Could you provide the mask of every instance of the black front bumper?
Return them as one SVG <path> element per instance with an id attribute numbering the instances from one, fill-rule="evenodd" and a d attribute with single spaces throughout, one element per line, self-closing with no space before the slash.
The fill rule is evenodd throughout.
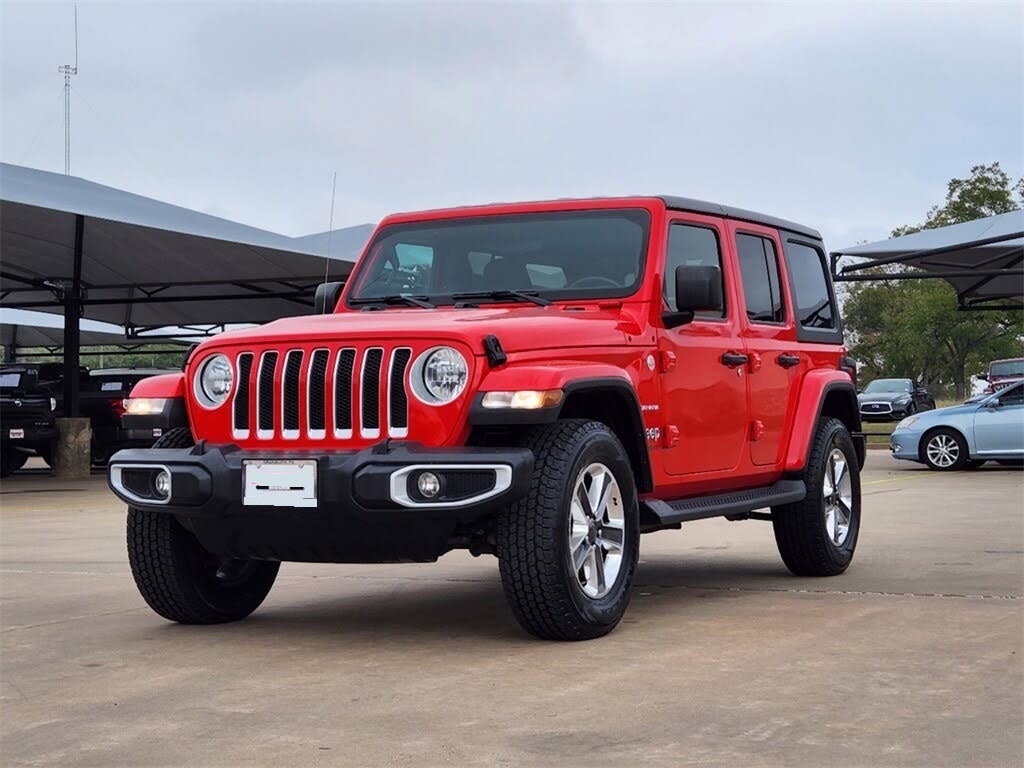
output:
<path id="1" fill-rule="evenodd" d="M 234 446 L 199 446 L 183 449 L 131 449 L 119 451 L 110 460 L 107 479 L 113 491 L 131 507 L 173 515 L 212 552 L 238 557 L 319 562 L 382 562 L 406 560 L 429 561 L 441 555 L 480 518 L 526 495 L 533 467 L 533 454 L 527 449 L 480 448 L 428 449 L 417 444 L 389 443 L 357 452 L 271 451 L 243 451 Z M 243 476 L 245 461 L 308 459 L 316 461 L 316 507 L 253 506 L 243 504 Z M 400 503 L 392 497 L 392 474 L 411 466 L 437 467 L 445 488 L 434 500 L 419 499 L 412 484 Z M 125 486 L 124 469 L 157 465 L 171 474 L 171 498 L 165 503 L 140 497 Z M 508 468 L 494 471 L 494 486 L 479 493 L 449 492 L 445 473 L 465 489 L 465 478 L 480 466 Z"/>

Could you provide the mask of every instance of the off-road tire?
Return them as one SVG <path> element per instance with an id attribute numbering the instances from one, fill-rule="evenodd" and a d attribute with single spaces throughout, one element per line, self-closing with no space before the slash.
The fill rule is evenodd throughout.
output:
<path id="1" fill-rule="evenodd" d="M 139 592 L 151 608 L 166 619 L 185 624 L 213 624 L 244 619 L 262 603 L 276 579 L 280 563 L 265 561 L 244 561 L 234 564 L 237 576 L 229 582 L 218 580 L 217 573 L 222 559 L 206 551 L 193 534 L 184 528 L 172 514 L 140 510 L 129 507 L 127 521 L 127 543 L 130 566 Z M 169 431 L 154 444 L 153 448 L 183 448 L 195 444 L 188 428 L 180 428 Z"/>
<path id="2" fill-rule="evenodd" d="M 524 443 L 533 451 L 535 463 L 528 496 L 504 510 L 498 521 L 496 540 L 501 578 L 506 598 L 519 624 L 528 632 L 544 640 L 587 640 L 605 635 L 617 626 L 628 605 L 639 549 L 639 518 L 634 478 L 627 454 L 615 434 L 603 423 L 584 420 L 565 420 L 532 429 Z M 617 578 L 607 594 L 597 600 L 586 597 L 570 564 L 568 547 L 570 498 L 581 469 L 598 460 L 610 470 L 620 488 L 624 510 L 623 558 Z"/>
<path id="3" fill-rule="evenodd" d="M 818 426 L 811 442 L 803 475 L 807 496 L 801 501 L 774 507 L 771 516 L 778 550 L 788 570 L 796 576 L 833 576 L 843 573 L 851 563 L 858 539 L 861 507 L 861 491 L 859 465 L 853 440 L 844 423 L 837 418 L 826 418 Z M 826 462 L 834 447 L 844 454 L 851 479 L 852 503 L 850 526 L 845 540 L 838 546 L 827 536 L 823 485 Z"/>
<path id="4" fill-rule="evenodd" d="M 942 427 L 928 432 L 921 438 L 919 458 L 930 469 L 938 471 L 956 471 L 977 467 L 969 467 L 970 462 L 969 449 L 966 440 L 961 433 L 952 428 Z M 958 447 L 958 457 L 951 465 L 944 467 L 934 463 L 928 456 L 927 447 L 930 441 L 941 434 L 953 439 Z"/>

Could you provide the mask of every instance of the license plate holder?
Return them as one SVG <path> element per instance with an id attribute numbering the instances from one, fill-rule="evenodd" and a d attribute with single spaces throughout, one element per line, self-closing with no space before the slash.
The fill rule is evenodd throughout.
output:
<path id="1" fill-rule="evenodd" d="M 243 461 L 243 506 L 274 506 L 300 508 L 317 507 L 317 463 L 314 459 L 298 460 L 286 460 L 253 459 Z"/>

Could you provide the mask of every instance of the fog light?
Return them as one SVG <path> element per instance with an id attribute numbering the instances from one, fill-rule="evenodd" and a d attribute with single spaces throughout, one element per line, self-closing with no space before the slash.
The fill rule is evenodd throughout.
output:
<path id="1" fill-rule="evenodd" d="M 440 491 L 441 486 L 439 478 L 433 472 L 422 472 L 417 479 L 417 488 L 424 498 L 434 498 Z"/>
<path id="2" fill-rule="evenodd" d="M 169 474 L 166 470 L 160 470 L 154 478 L 154 488 L 157 494 L 162 498 L 168 498 L 171 490 L 171 478 Z"/>

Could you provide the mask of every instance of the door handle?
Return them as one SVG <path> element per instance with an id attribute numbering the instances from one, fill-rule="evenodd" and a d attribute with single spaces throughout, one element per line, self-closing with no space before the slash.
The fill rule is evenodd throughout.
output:
<path id="1" fill-rule="evenodd" d="M 779 355 L 776 359 L 777 362 L 781 367 L 786 368 L 794 367 L 800 363 L 800 357 L 796 355 L 785 353 Z"/>
<path id="2" fill-rule="evenodd" d="M 746 364 L 749 360 L 749 355 L 731 352 L 726 352 L 721 357 L 722 364 L 730 367 L 734 367 Z"/>

